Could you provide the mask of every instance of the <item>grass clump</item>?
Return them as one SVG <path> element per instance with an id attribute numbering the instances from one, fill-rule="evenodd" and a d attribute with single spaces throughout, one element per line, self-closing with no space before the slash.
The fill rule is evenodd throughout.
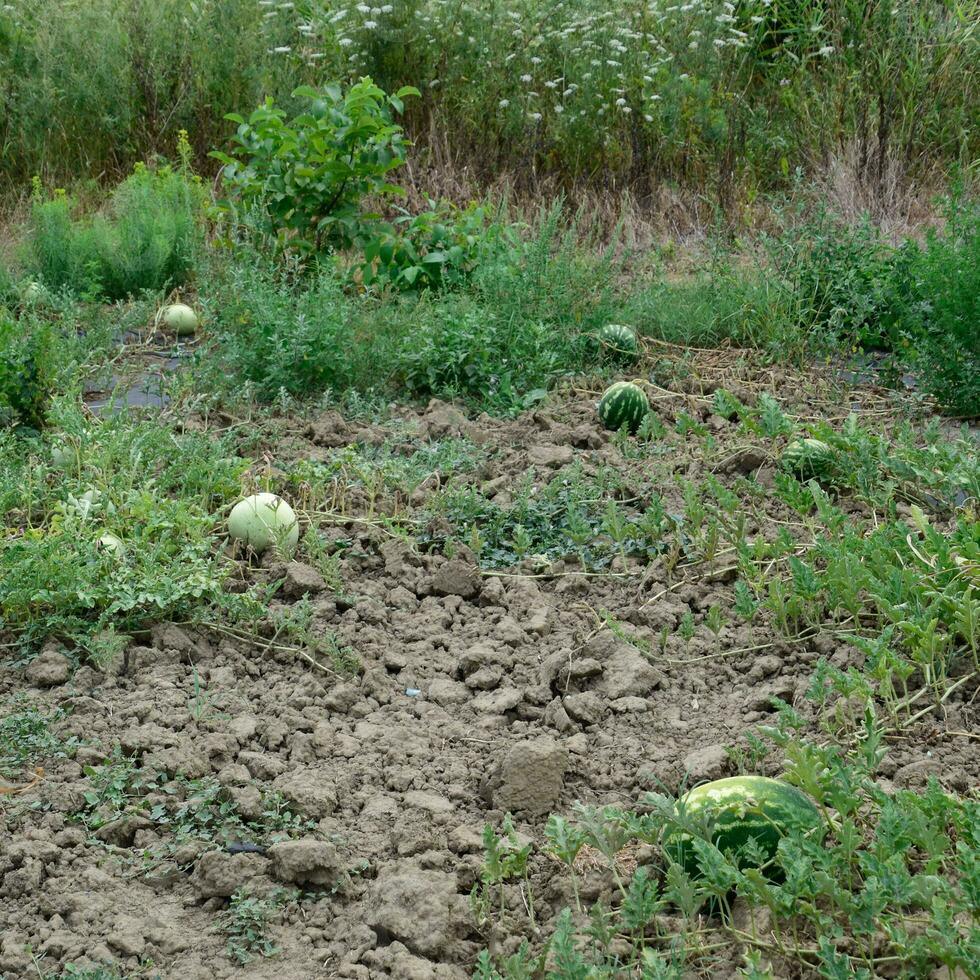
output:
<path id="1" fill-rule="evenodd" d="M 184 172 L 165 167 L 153 171 L 141 165 L 114 190 L 104 214 L 75 219 L 73 201 L 62 190 L 45 200 L 39 182 L 35 182 L 27 266 L 50 290 L 68 290 L 78 295 L 112 301 L 134 296 L 146 290 L 163 291 L 186 283 L 193 269 L 195 253 L 200 241 L 199 211 L 202 201 L 201 192 Z"/>

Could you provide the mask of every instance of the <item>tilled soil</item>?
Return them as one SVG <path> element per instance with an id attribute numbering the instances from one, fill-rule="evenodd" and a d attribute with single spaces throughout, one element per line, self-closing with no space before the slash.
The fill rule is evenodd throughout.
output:
<path id="1" fill-rule="evenodd" d="M 841 668 L 864 661 L 855 649 L 822 633 L 791 642 L 774 632 L 763 615 L 747 625 L 732 615 L 734 574 L 723 555 L 711 563 L 680 563 L 671 575 L 661 562 L 619 558 L 595 573 L 569 561 L 480 570 L 467 547 L 427 550 L 379 520 L 387 510 L 418 517 L 421 540 L 438 539 L 425 500 L 445 475 L 398 501 L 352 489 L 325 531 L 347 543 L 340 565 L 344 594 L 333 594 L 308 564 L 241 563 L 241 581 L 285 580 L 274 605 L 311 593 L 312 630 L 355 652 L 361 672 L 345 677 L 319 652 L 309 661 L 284 641 L 242 639 L 232 631 L 161 624 L 104 672 L 85 665 L 69 673 L 55 648 L 30 667 L 6 664 L 0 671 L 0 692 L 69 711 L 54 731 L 81 743 L 73 758 L 49 759 L 33 788 L 0 798 L 7 832 L 0 856 L 1 972 L 6 979 L 35 975 L 28 947 L 46 971 L 67 963 L 110 962 L 129 970 L 151 961 L 147 975 L 188 980 L 236 976 L 285 980 L 331 977 L 453 980 L 470 976 L 479 949 L 510 952 L 529 929 L 518 890 L 512 889 L 514 936 L 489 935 L 478 927 L 467 900 L 483 861 L 482 830 L 512 812 L 518 832 L 539 843 L 548 813 L 569 811 L 575 802 L 633 804 L 648 790 L 670 790 L 735 772 L 728 748 L 770 716 L 773 695 L 809 714 L 805 695 L 813 666 L 822 656 Z M 727 487 L 772 483 L 772 461 L 763 448 L 742 445 L 729 424 L 709 414 L 699 390 L 655 402 L 669 426 L 682 409 L 709 424 L 719 447 L 706 461 L 695 442 L 670 432 L 659 455 L 625 459 L 617 441 L 594 424 L 594 392 L 569 392 L 547 409 L 513 421 L 469 420 L 447 405 L 402 412 L 395 430 L 347 423 L 335 414 L 296 424 L 279 449 L 280 461 L 328 459 L 338 446 L 402 438 L 412 446 L 459 436 L 479 447 L 482 463 L 455 478 L 505 499 L 527 475 L 542 486 L 569 466 L 621 468 L 640 499 L 654 482 L 671 510 L 684 508 L 675 476 L 695 481 L 711 471 Z M 945 733 L 976 726 L 969 689 L 947 703 L 944 725 L 931 718 L 891 746 L 882 771 L 897 786 L 921 786 L 931 774 L 959 792 L 976 785 L 980 764 L 968 741 Z M 160 818 L 168 780 L 191 798 L 211 779 L 248 826 L 260 826 L 269 799 L 284 800 L 296 820 L 265 833 L 261 848 L 243 849 L 216 825 L 210 838 Z M 267 931 L 278 952 L 240 966 L 229 960 L 220 923 L 229 897 L 242 887 L 257 896 L 297 892 L 279 900 Z M 81 822 L 78 814 L 109 813 L 91 774 L 105 761 L 129 760 L 145 781 L 143 794 L 109 822 Z M 541 934 L 572 895 L 557 863 L 535 854 L 529 881 Z M 749 526 L 748 533 L 772 535 L 794 518 L 772 495 L 763 504 L 771 526 Z M 582 899 L 609 898 L 611 881 L 598 869 L 584 877 Z M 727 622 L 716 637 L 703 623 L 712 603 L 724 609 Z M 688 611 L 698 626 L 688 641 L 677 630 Z M 720 961 L 710 975 L 727 976 L 734 968 Z M 810 409 L 827 414 L 824 391 Z M 763 769 L 778 774 L 775 757 Z"/>

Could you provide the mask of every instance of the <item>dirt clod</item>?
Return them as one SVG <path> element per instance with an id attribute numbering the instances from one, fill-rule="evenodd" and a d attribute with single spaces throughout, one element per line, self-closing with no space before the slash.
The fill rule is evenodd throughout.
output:
<path id="1" fill-rule="evenodd" d="M 546 814 L 557 805 L 561 795 L 568 760 L 567 751 L 552 738 L 543 736 L 523 741 L 513 746 L 502 759 L 498 771 L 489 779 L 494 806 L 501 809 L 533 816 Z"/>
<path id="2" fill-rule="evenodd" d="M 56 650 L 47 648 L 27 666 L 25 673 L 26 678 L 29 683 L 37 687 L 51 687 L 63 684 L 67 681 L 70 675 L 71 666 L 69 660 L 61 653 Z"/>
<path id="3" fill-rule="evenodd" d="M 336 847 L 332 843 L 311 839 L 301 839 L 282 842 L 274 845 L 269 849 L 268 854 L 272 861 L 272 873 L 278 880 L 291 883 L 325 886 L 335 883 L 343 870 Z"/>

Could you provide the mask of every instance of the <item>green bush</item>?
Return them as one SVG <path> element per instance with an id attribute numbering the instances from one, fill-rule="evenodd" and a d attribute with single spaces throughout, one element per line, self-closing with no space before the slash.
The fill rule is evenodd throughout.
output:
<path id="1" fill-rule="evenodd" d="M 50 290 L 65 290 L 107 300 L 119 300 L 147 290 L 161 291 L 186 283 L 192 271 L 201 234 L 200 211 L 203 190 L 183 172 L 164 167 L 154 171 L 138 164 L 133 174 L 114 190 L 104 214 L 73 218 L 74 202 L 63 191 L 56 191 L 53 197 L 45 200 L 36 181 L 27 258 L 28 266 Z"/>
<path id="2" fill-rule="evenodd" d="M 366 287 L 393 287 L 397 289 L 440 289 L 458 286 L 466 282 L 478 266 L 495 256 L 500 248 L 516 244 L 512 227 L 492 221 L 487 207 L 472 205 L 462 210 L 449 202 L 429 202 L 430 209 L 415 216 L 404 211 L 390 224 L 379 222 L 364 245 L 364 261 L 352 269 L 354 280 Z"/>
<path id="3" fill-rule="evenodd" d="M 0 428 L 9 427 L 39 430 L 44 427 L 47 407 L 53 390 L 56 371 L 56 350 L 53 327 L 48 323 L 30 318 L 18 320 L 0 310 Z"/>
<path id="4" fill-rule="evenodd" d="M 864 349 L 893 349 L 900 339 L 895 333 L 892 313 L 903 284 L 897 277 L 900 268 L 896 261 L 897 252 L 884 241 L 878 228 L 866 218 L 858 225 L 849 225 L 823 210 L 815 216 L 784 229 L 780 235 L 764 239 L 769 261 L 780 278 L 780 288 L 795 298 L 801 325 L 811 332 L 821 331 L 828 341 L 854 345 Z"/>
<path id="5" fill-rule="evenodd" d="M 267 216 L 262 231 L 281 246 L 313 251 L 328 248 L 348 248 L 362 238 L 366 198 L 378 198 L 403 192 L 388 181 L 387 175 L 404 163 L 406 143 L 401 126 L 392 121 L 392 111 L 402 113 L 404 97 L 419 92 L 407 86 L 390 96 L 366 77 L 343 93 L 339 85 L 328 85 L 319 90 L 303 86 L 291 94 L 307 103 L 306 109 L 287 122 L 287 113 L 269 98 L 246 119 L 233 113 L 227 117 L 238 124 L 232 156 L 218 151 L 211 154 L 224 165 L 223 179 L 233 198 L 248 208 L 256 206 Z"/>
<path id="6" fill-rule="evenodd" d="M 228 266 L 214 271 L 202 298 L 218 340 L 215 386 L 248 384 L 258 397 L 269 402 L 284 393 L 297 398 L 353 388 L 382 387 L 386 380 L 385 332 L 395 318 L 390 312 L 367 332 L 358 326 L 353 302 L 344 294 L 341 278 L 331 265 L 326 263 L 304 277 L 293 276 L 289 266 L 278 267 L 244 251 Z"/>
<path id="7" fill-rule="evenodd" d="M 911 246 L 905 259 L 908 269 L 907 294 L 896 317 L 914 350 L 913 362 L 920 372 L 923 386 L 947 409 L 961 416 L 980 416 L 980 202 L 954 198 L 948 204 L 946 226 L 942 233 L 930 231 L 923 247 Z"/>
<path id="8" fill-rule="evenodd" d="M 583 367 L 590 344 L 586 337 L 537 319 L 506 317 L 490 306 L 461 299 L 453 299 L 419 310 L 416 328 L 406 333 L 397 358 L 398 377 L 411 394 L 417 397 L 461 398 L 491 411 L 510 411 L 528 406 L 541 397 L 558 376 L 570 374 Z"/>

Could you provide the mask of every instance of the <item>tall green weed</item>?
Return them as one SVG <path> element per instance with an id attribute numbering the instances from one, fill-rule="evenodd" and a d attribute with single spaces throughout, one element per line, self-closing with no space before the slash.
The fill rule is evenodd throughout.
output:
<path id="1" fill-rule="evenodd" d="M 27 264 L 31 270 L 48 288 L 108 300 L 122 299 L 147 290 L 161 291 L 185 284 L 193 269 L 195 253 L 201 242 L 200 208 L 203 200 L 201 188 L 182 172 L 166 167 L 153 171 L 139 164 L 131 176 L 115 189 L 103 214 L 74 218 L 75 203 L 61 190 L 46 200 L 37 181 L 31 215 Z"/>

